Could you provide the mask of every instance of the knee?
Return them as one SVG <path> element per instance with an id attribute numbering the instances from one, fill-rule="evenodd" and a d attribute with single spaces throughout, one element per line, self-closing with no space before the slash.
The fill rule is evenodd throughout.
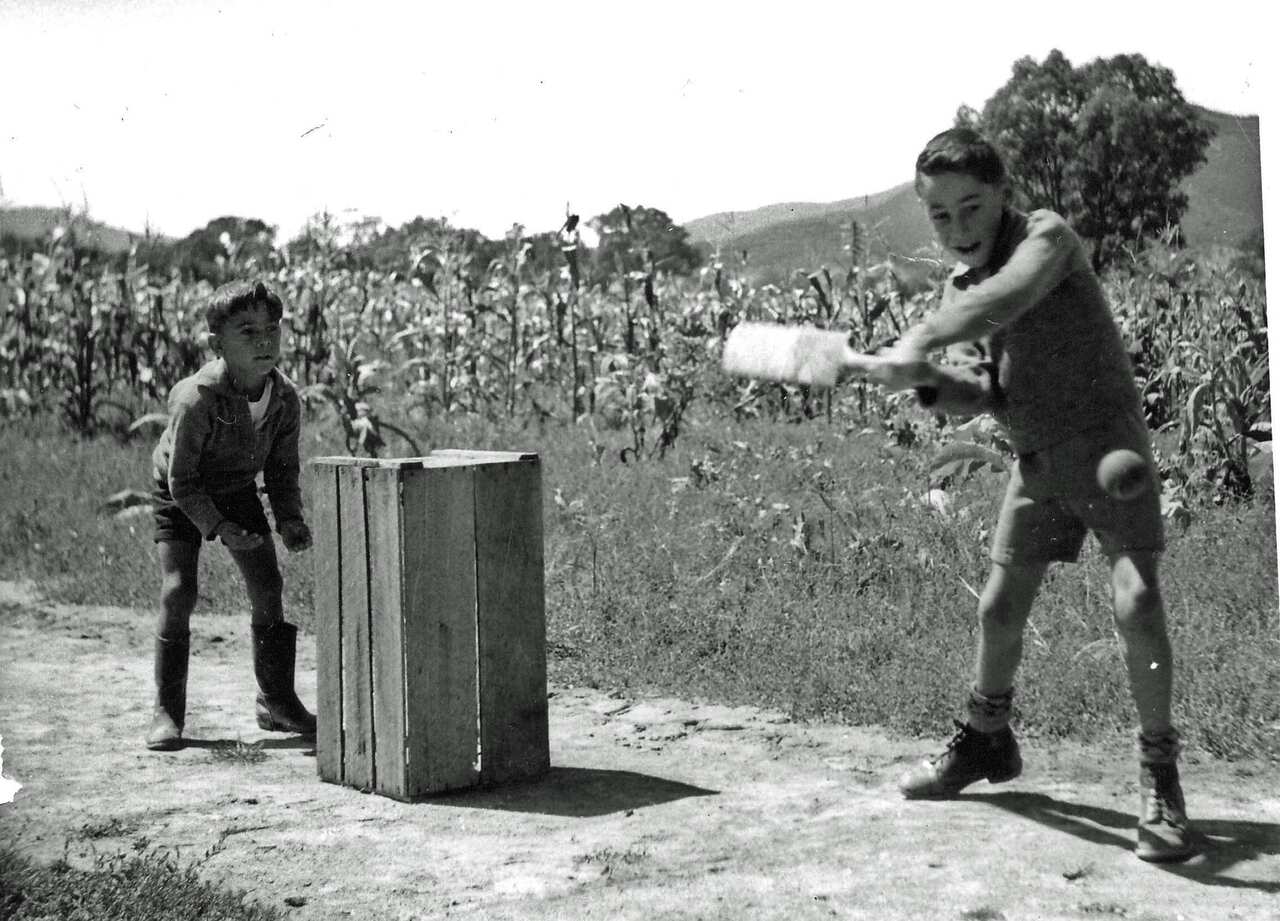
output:
<path id="1" fill-rule="evenodd" d="M 195 579 L 185 574 L 179 573 L 169 573 L 163 578 L 161 590 L 161 602 L 166 611 L 189 614 L 194 608 L 197 602 L 198 592 L 198 587 Z"/>
<path id="2" fill-rule="evenodd" d="M 1163 602 L 1158 584 L 1143 579 L 1118 581 L 1114 588 L 1114 612 L 1117 628 L 1122 632 L 1147 629 L 1163 623 Z"/>
<path id="3" fill-rule="evenodd" d="M 991 633 L 1021 633 L 1025 623 L 1025 614 L 1007 595 L 996 593 L 985 593 L 980 600 L 978 614 L 984 631 Z"/>

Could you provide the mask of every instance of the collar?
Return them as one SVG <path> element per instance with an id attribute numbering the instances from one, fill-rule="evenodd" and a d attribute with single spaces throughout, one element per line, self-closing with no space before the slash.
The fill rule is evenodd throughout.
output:
<path id="1" fill-rule="evenodd" d="M 218 394 L 233 399 L 247 399 L 244 394 L 240 393 L 235 387 L 224 359 L 219 357 L 207 362 L 195 374 L 197 384 Z M 272 382 L 271 397 L 268 405 L 274 405 L 280 398 L 282 375 L 278 368 L 272 368 L 270 375 Z"/>
<path id="2" fill-rule="evenodd" d="M 1001 222 L 987 264 L 977 268 L 971 268 L 962 263 L 958 263 L 951 276 L 961 287 L 978 282 L 999 271 L 1010 258 L 1026 222 L 1026 215 L 1011 206 L 1006 206 L 1002 213 Z"/>
<path id="3" fill-rule="evenodd" d="M 1025 214 L 1009 205 L 1003 211 L 1001 224 L 986 268 L 993 274 L 1005 265 L 1020 239 L 1024 236 L 1027 218 Z"/>

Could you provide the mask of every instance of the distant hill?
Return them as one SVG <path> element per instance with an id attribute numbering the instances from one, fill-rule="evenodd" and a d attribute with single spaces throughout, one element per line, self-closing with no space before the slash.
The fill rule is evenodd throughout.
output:
<path id="1" fill-rule="evenodd" d="M 694 241 L 721 247 L 725 253 L 748 252 L 748 273 L 759 279 L 781 280 L 796 270 L 811 271 L 823 265 L 832 268 L 848 264 L 849 257 L 844 248 L 848 224 L 853 217 L 870 230 L 873 260 L 889 253 L 909 256 L 929 247 L 933 235 L 910 181 L 876 194 L 826 203 L 781 203 L 743 212 L 722 212 L 683 223 Z M 1197 112 L 1217 130 L 1203 166 L 1183 183 L 1190 203 L 1182 221 L 1184 234 L 1190 246 L 1238 245 L 1262 225 L 1262 198 L 1258 116 L 1233 116 L 1197 107 Z"/>
<path id="2" fill-rule="evenodd" d="M 882 259 L 888 252 L 908 256 L 928 247 L 933 236 L 926 216 L 919 206 L 912 183 L 908 182 L 872 196 L 824 204 L 770 206 L 740 215 L 738 223 L 751 229 L 735 233 L 723 232 L 735 223 L 717 215 L 684 224 L 693 240 L 718 244 L 725 253 L 747 252 L 747 272 L 755 278 L 779 281 L 797 270 L 811 271 L 825 265 L 830 268 L 848 265 L 850 258 L 845 248 L 850 221 L 855 218 L 868 232 L 871 259 Z M 718 222 L 708 229 L 707 220 Z M 712 228 L 711 238 L 702 235 Z M 770 223 L 770 215 L 780 215 Z"/>
<path id="3" fill-rule="evenodd" d="M 794 202 L 769 205 L 745 212 L 721 212 L 687 222 L 683 225 L 694 239 L 715 244 L 784 222 L 819 217 L 832 213 L 848 213 L 873 207 L 894 196 L 899 189 L 892 189 L 875 195 L 861 196 L 828 203 Z"/>
<path id="4" fill-rule="evenodd" d="M 1237 246 L 1254 231 L 1262 227 L 1262 185 L 1258 117 L 1230 115 L 1196 107 L 1197 113 L 1217 131 L 1207 153 L 1207 162 L 1184 183 L 1190 204 L 1183 220 L 1183 228 L 1190 246 L 1205 246 L 1217 243 Z"/>
<path id="5" fill-rule="evenodd" d="M 68 226 L 68 213 L 66 209 L 43 207 L 0 208 L 0 238 L 11 237 L 27 241 L 38 242 L 46 240 L 55 227 Z M 128 231 L 85 218 L 72 218 L 70 222 L 79 240 L 86 245 L 97 248 L 108 254 L 116 254 L 128 252 L 134 242 L 145 237 L 144 233 Z M 156 234 L 152 239 L 161 239 Z"/>
<path id="6" fill-rule="evenodd" d="M 848 224 L 853 217 L 870 230 L 871 258 L 877 260 L 890 253 L 907 257 L 931 246 L 932 233 L 909 180 L 878 193 L 828 202 L 788 202 L 737 212 L 723 212 L 683 222 L 693 241 L 721 247 L 726 253 L 747 251 L 749 273 L 758 279 L 781 280 L 797 270 L 810 271 L 824 265 L 832 269 L 849 264 L 844 247 Z M 1203 166 L 1184 182 L 1190 203 L 1183 220 L 1184 235 L 1191 246 L 1238 245 L 1262 226 L 1262 195 L 1258 116 L 1234 116 L 1198 107 L 1196 111 L 1216 129 Z M 35 241 L 45 240 L 52 229 L 67 222 L 66 209 L 38 207 L 0 208 L 0 235 Z M 79 218 L 75 223 L 82 240 L 110 253 L 123 253 L 146 235 Z"/>

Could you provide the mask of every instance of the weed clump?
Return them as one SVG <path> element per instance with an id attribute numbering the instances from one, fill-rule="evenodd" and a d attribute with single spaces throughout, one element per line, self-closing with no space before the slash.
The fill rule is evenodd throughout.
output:
<path id="1" fill-rule="evenodd" d="M 278 921 L 283 917 L 275 908 L 245 901 L 243 893 L 217 887 L 200 879 L 195 865 L 181 865 L 173 854 L 149 848 L 143 841 L 134 853 L 97 854 L 88 868 L 75 868 L 64 858 L 46 866 L 32 861 L 10 847 L 0 847 L 0 918 L 4 921 L 33 921 L 56 918 L 62 921 L 170 921 L 175 918 L 217 918 L 221 921 Z"/>

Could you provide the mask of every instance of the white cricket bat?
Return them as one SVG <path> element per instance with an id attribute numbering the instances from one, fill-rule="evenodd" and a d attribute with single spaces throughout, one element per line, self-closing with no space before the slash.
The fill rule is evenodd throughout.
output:
<path id="1" fill-rule="evenodd" d="M 721 365 L 728 374 L 829 388 L 848 375 L 875 378 L 875 371 L 886 364 L 884 357 L 857 352 L 848 345 L 847 334 L 808 326 L 790 326 L 770 323 L 744 322 L 735 327 L 727 337 Z"/>

